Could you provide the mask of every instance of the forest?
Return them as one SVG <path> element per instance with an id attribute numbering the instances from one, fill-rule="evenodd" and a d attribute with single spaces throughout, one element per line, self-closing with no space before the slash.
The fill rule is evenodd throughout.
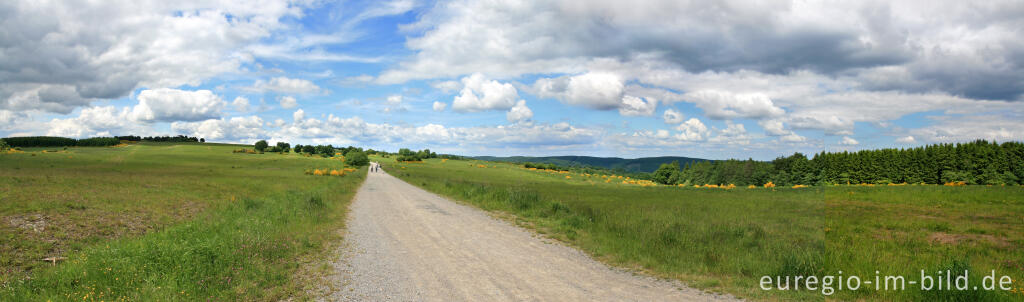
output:
<path id="1" fill-rule="evenodd" d="M 873 184 L 908 183 L 942 184 L 951 183 L 989 185 L 1015 185 L 1024 182 L 1024 142 L 1007 142 L 1001 143 L 978 140 L 973 142 L 950 144 L 937 144 L 905 149 L 890 149 L 864 150 L 853 152 L 821 152 L 811 158 L 799 153 L 769 161 L 739 160 L 703 161 L 686 164 L 680 171 L 678 164 L 664 164 L 652 174 L 652 180 L 664 184 L 734 184 L 739 186 L 760 185 L 770 182 L 780 185 Z"/>

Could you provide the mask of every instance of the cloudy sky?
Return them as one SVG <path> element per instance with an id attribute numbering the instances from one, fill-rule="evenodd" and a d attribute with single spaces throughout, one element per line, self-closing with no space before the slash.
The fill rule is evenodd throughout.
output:
<path id="1" fill-rule="evenodd" d="M 45 135 L 80 137 L 111 135 L 184 135 L 205 137 L 209 141 L 250 143 L 259 139 L 394 149 L 405 147 L 468 155 L 586 155 L 632 157 L 666 155 L 768 159 L 789 153 L 896 147 L 984 139 L 1004 141 L 1024 138 L 1024 5 L 1019 1 L 841 1 L 480 1 L 332 1 L 298 0 L 56 1 L 34 0 L 0 2 L 0 136 Z"/>

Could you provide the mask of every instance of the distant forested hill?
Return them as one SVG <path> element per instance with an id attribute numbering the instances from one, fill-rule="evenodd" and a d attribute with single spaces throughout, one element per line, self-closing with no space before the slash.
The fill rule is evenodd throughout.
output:
<path id="1" fill-rule="evenodd" d="M 612 157 L 570 156 L 529 157 L 523 156 L 501 157 L 487 156 L 472 157 L 481 160 L 493 161 L 547 163 L 555 164 L 561 166 L 590 166 L 601 167 L 611 169 L 621 169 L 630 172 L 652 172 L 658 169 L 659 165 L 677 160 L 681 166 L 691 162 L 705 161 L 704 159 L 668 156 L 660 157 L 651 157 L 632 159 L 628 159 Z"/>

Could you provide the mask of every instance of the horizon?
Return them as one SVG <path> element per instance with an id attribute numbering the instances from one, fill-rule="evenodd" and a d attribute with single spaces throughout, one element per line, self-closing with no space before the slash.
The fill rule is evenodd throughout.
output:
<path id="1" fill-rule="evenodd" d="M 635 158 L 674 156 L 716 160 L 739 159 L 771 160 L 779 156 L 920 146 L 973 141 L 1019 141 L 1024 134 L 1024 45 L 1016 39 L 1021 18 L 1011 13 L 1022 8 L 1016 1 L 965 3 L 850 3 L 730 2 L 686 4 L 673 1 L 649 1 L 645 6 L 611 1 L 574 2 L 352 1 L 270 1 L 257 7 L 234 3 L 179 2 L 73 3 L 12 3 L 0 5 L 8 35 L 0 64 L 0 137 L 46 135 L 76 138 L 148 133 L 202 137 L 209 142 L 251 144 L 258 140 L 296 144 L 339 144 L 379 150 L 428 149 L 438 153 L 484 156 L 581 156 Z"/>

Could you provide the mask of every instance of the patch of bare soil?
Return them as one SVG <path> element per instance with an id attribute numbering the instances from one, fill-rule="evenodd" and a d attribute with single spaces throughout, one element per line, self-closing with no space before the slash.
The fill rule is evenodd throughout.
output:
<path id="1" fill-rule="evenodd" d="M 954 245 L 964 243 L 984 243 L 1000 247 L 1007 247 L 1011 245 L 1005 238 L 997 237 L 992 235 L 982 234 L 953 234 L 942 232 L 934 232 L 928 236 L 928 241 L 941 244 Z"/>

